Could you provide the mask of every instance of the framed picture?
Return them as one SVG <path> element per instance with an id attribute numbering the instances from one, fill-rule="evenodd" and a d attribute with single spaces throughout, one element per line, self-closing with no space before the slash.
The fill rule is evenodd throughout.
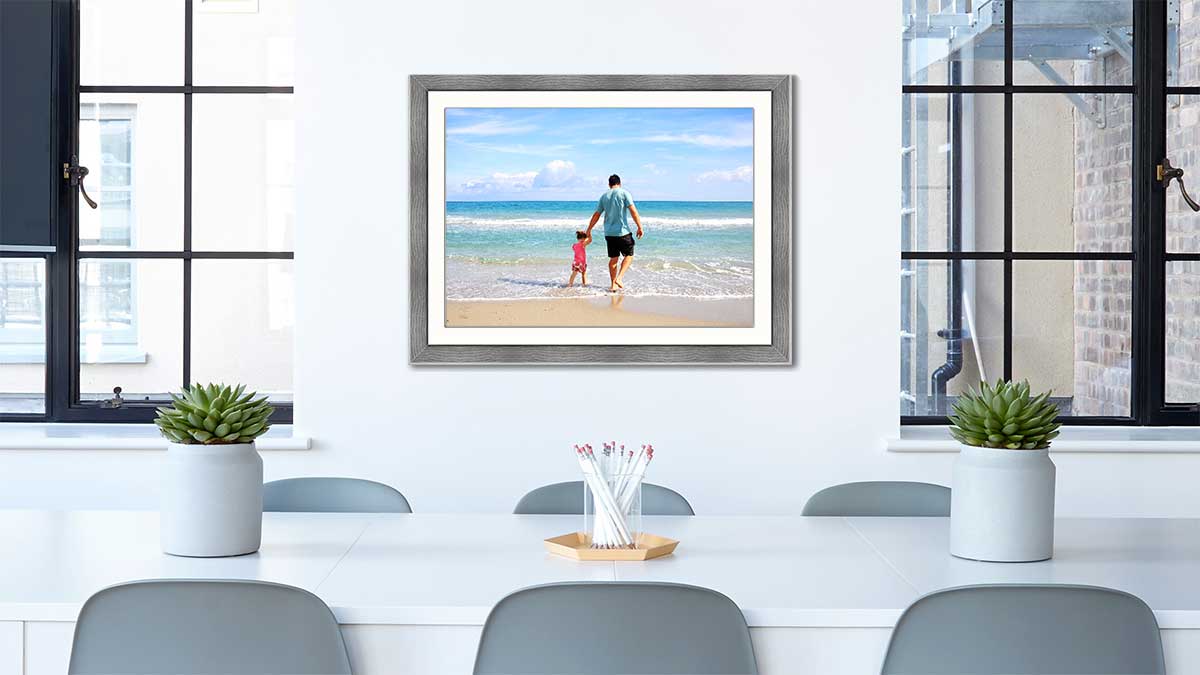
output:
<path id="1" fill-rule="evenodd" d="M 791 360 L 791 78 L 779 75 L 592 76 L 418 75 L 410 77 L 410 160 L 411 256 L 410 359 L 413 364 L 786 364 Z"/>

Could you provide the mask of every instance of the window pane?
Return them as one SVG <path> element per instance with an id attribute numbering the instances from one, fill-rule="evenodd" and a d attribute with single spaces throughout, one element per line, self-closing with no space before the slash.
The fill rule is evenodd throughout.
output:
<path id="1" fill-rule="evenodd" d="M 183 241 L 183 96 L 174 94 L 82 94 L 79 112 L 79 162 L 91 170 L 84 183 L 89 194 L 100 206 L 93 211 L 81 198 L 79 202 L 79 243 L 81 250 L 118 249 L 181 250 Z"/>
<path id="2" fill-rule="evenodd" d="M 1053 389 L 1053 398 L 1065 416 L 1127 416 L 1131 414 L 1132 264 L 1127 261 L 1015 261 L 1013 275 L 1014 289 L 1012 358 L 1014 380 L 1028 379 L 1035 391 Z"/>
<path id="3" fill-rule="evenodd" d="M 1017 0 L 1013 3 L 1014 83 L 1035 85 L 1098 84 L 1120 85 L 1131 83 L 1133 31 L 1133 0 L 1038 0 L 1034 2 Z"/>
<path id="4" fill-rule="evenodd" d="M 40 414 L 45 412 L 46 300 L 46 265 L 44 260 L 28 258 L 0 258 L 0 414 L 10 413 Z"/>
<path id="5" fill-rule="evenodd" d="M 986 378 L 995 379 L 1003 374 L 1003 267 L 1000 261 L 924 261 L 908 260 L 901 263 L 901 409 L 903 415 L 946 415 L 956 396 Z"/>
<path id="6" fill-rule="evenodd" d="M 1168 403 L 1191 403 L 1200 402 L 1200 262 L 1190 261 L 1172 261 L 1167 263 L 1166 276 L 1166 372 L 1165 396 Z"/>
<path id="7" fill-rule="evenodd" d="M 903 98 L 902 121 L 902 250 L 912 251 L 985 250 L 1003 250 L 1003 96 L 996 95 L 956 94 L 905 94 Z"/>
<path id="8" fill-rule="evenodd" d="M 1013 209 L 1014 249 L 1024 251 L 1067 251 L 1126 252 L 1131 250 L 1132 230 L 1132 97 L 1128 95 L 1080 95 L 1103 114 L 1098 122 L 1079 110 L 1065 94 L 1046 93 L 1014 96 L 1013 172 Z"/>
<path id="9" fill-rule="evenodd" d="M 184 72 L 184 0 L 80 0 L 80 83 L 84 85 L 182 85 Z"/>
<path id="10" fill-rule="evenodd" d="M 292 394 L 292 359 L 294 323 L 294 294 L 293 263 L 289 260 L 194 260 L 193 265 L 192 302 L 192 379 L 199 382 L 242 383 L 275 401 L 290 401 Z"/>
<path id="11" fill-rule="evenodd" d="M 1193 199 L 1200 199 L 1200 127 L 1200 96 L 1190 95 L 1186 96 L 1168 96 L 1166 141 L 1168 157 L 1173 165 L 1185 171 L 1184 181 Z M 1167 250 L 1171 252 L 1200 253 L 1200 213 L 1192 211 L 1182 198 L 1178 185 L 1174 181 L 1166 194 L 1166 216 Z"/>
<path id="12" fill-rule="evenodd" d="M 903 84 L 1003 84 L 1004 72 L 1003 65 L 1004 51 L 1003 16 L 994 14 L 992 10 L 996 3 L 980 0 L 963 0 L 956 2 L 941 0 L 903 0 Z"/>
<path id="13" fill-rule="evenodd" d="M 194 5 L 194 82 L 201 85 L 232 85 L 291 86 L 294 80 L 294 28 L 295 0 L 195 0 Z"/>
<path id="14" fill-rule="evenodd" d="M 193 242 L 195 250 L 291 250 L 293 246 L 294 220 L 293 191 L 294 137 L 292 101 L 291 95 L 198 95 L 193 98 Z"/>
<path id="15" fill-rule="evenodd" d="M 178 260 L 106 260 L 82 260 L 79 265 L 80 365 L 81 399 L 90 400 L 111 398 L 114 387 L 121 386 L 125 400 L 164 399 L 167 392 L 177 390 L 183 381 L 182 362 L 182 262 Z"/>

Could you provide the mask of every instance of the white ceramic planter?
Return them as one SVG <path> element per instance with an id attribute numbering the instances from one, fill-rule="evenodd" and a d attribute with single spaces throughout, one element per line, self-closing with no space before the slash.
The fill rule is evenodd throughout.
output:
<path id="1" fill-rule="evenodd" d="M 1054 507 L 1056 469 L 1046 450 L 1018 450 L 983 448 L 963 445 L 954 467 L 952 497 L 950 551 L 954 556 L 976 560 L 1000 562 L 1028 562 L 1049 559 L 1053 553 Z"/>
<path id="2" fill-rule="evenodd" d="M 261 543 L 263 464 L 253 443 L 225 445 L 187 445 L 171 443 L 168 448 L 165 464 L 161 521 L 161 540 L 163 551 L 173 555 L 199 557 L 218 557 L 248 554 L 258 550 Z"/>

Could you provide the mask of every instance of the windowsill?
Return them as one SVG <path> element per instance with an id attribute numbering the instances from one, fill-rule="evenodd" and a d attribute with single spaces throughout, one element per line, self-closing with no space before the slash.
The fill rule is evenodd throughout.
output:
<path id="1" fill-rule="evenodd" d="M 1057 453 L 1200 453 L 1200 427 L 1095 427 L 1063 426 L 1059 437 L 1052 442 L 1051 451 Z M 923 453 L 943 453 L 958 452 L 959 443 L 951 438 L 947 426 L 902 426 L 899 438 L 886 439 L 886 449 L 890 452 Z"/>
<path id="2" fill-rule="evenodd" d="M 167 443 L 153 424 L 83 424 L 61 423 L 2 423 L 0 427 L 0 450 L 166 450 Z M 311 448 L 311 438 L 296 434 L 292 425 L 275 425 L 264 435 L 255 440 L 255 445 L 260 450 L 307 450 Z"/>

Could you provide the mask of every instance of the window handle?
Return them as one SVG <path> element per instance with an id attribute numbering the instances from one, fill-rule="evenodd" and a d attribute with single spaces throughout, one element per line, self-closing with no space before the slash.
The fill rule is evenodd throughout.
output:
<path id="1" fill-rule="evenodd" d="M 71 162 L 63 164 L 63 178 L 69 181 L 70 185 L 78 188 L 83 198 L 90 208 L 97 209 L 98 205 L 88 194 L 84 185 L 84 180 L 89 174 L 89 169 L 85 166 L 78 165 L 76 156 L 72 156 Z"/>
<path id="2" fill-rule="evenodd" d="M 124 402 L 122 395 L 122 387 L 118 386 L 113 388 L 114 397 L 101 401 L 99 407 L 106 409 L 116 409 L 121 408 Z"/>
<path id="3" fill-rule="evenodd" d="M 1184 171 L 1182 168 L 1172 167 L 1168 158 L 1164 158 L 1162 163 L 1156 167 L 1157 174 L 1157 178 L 1162 184 L 1165 190 L 1169 188 L 1172 179 L 1177 179 L 1180 191 L 1183 198 L 1190 208 L 1194 211 L 1200 212 L 1200 205 L 1189 196 L 1183 181 Z"/>

